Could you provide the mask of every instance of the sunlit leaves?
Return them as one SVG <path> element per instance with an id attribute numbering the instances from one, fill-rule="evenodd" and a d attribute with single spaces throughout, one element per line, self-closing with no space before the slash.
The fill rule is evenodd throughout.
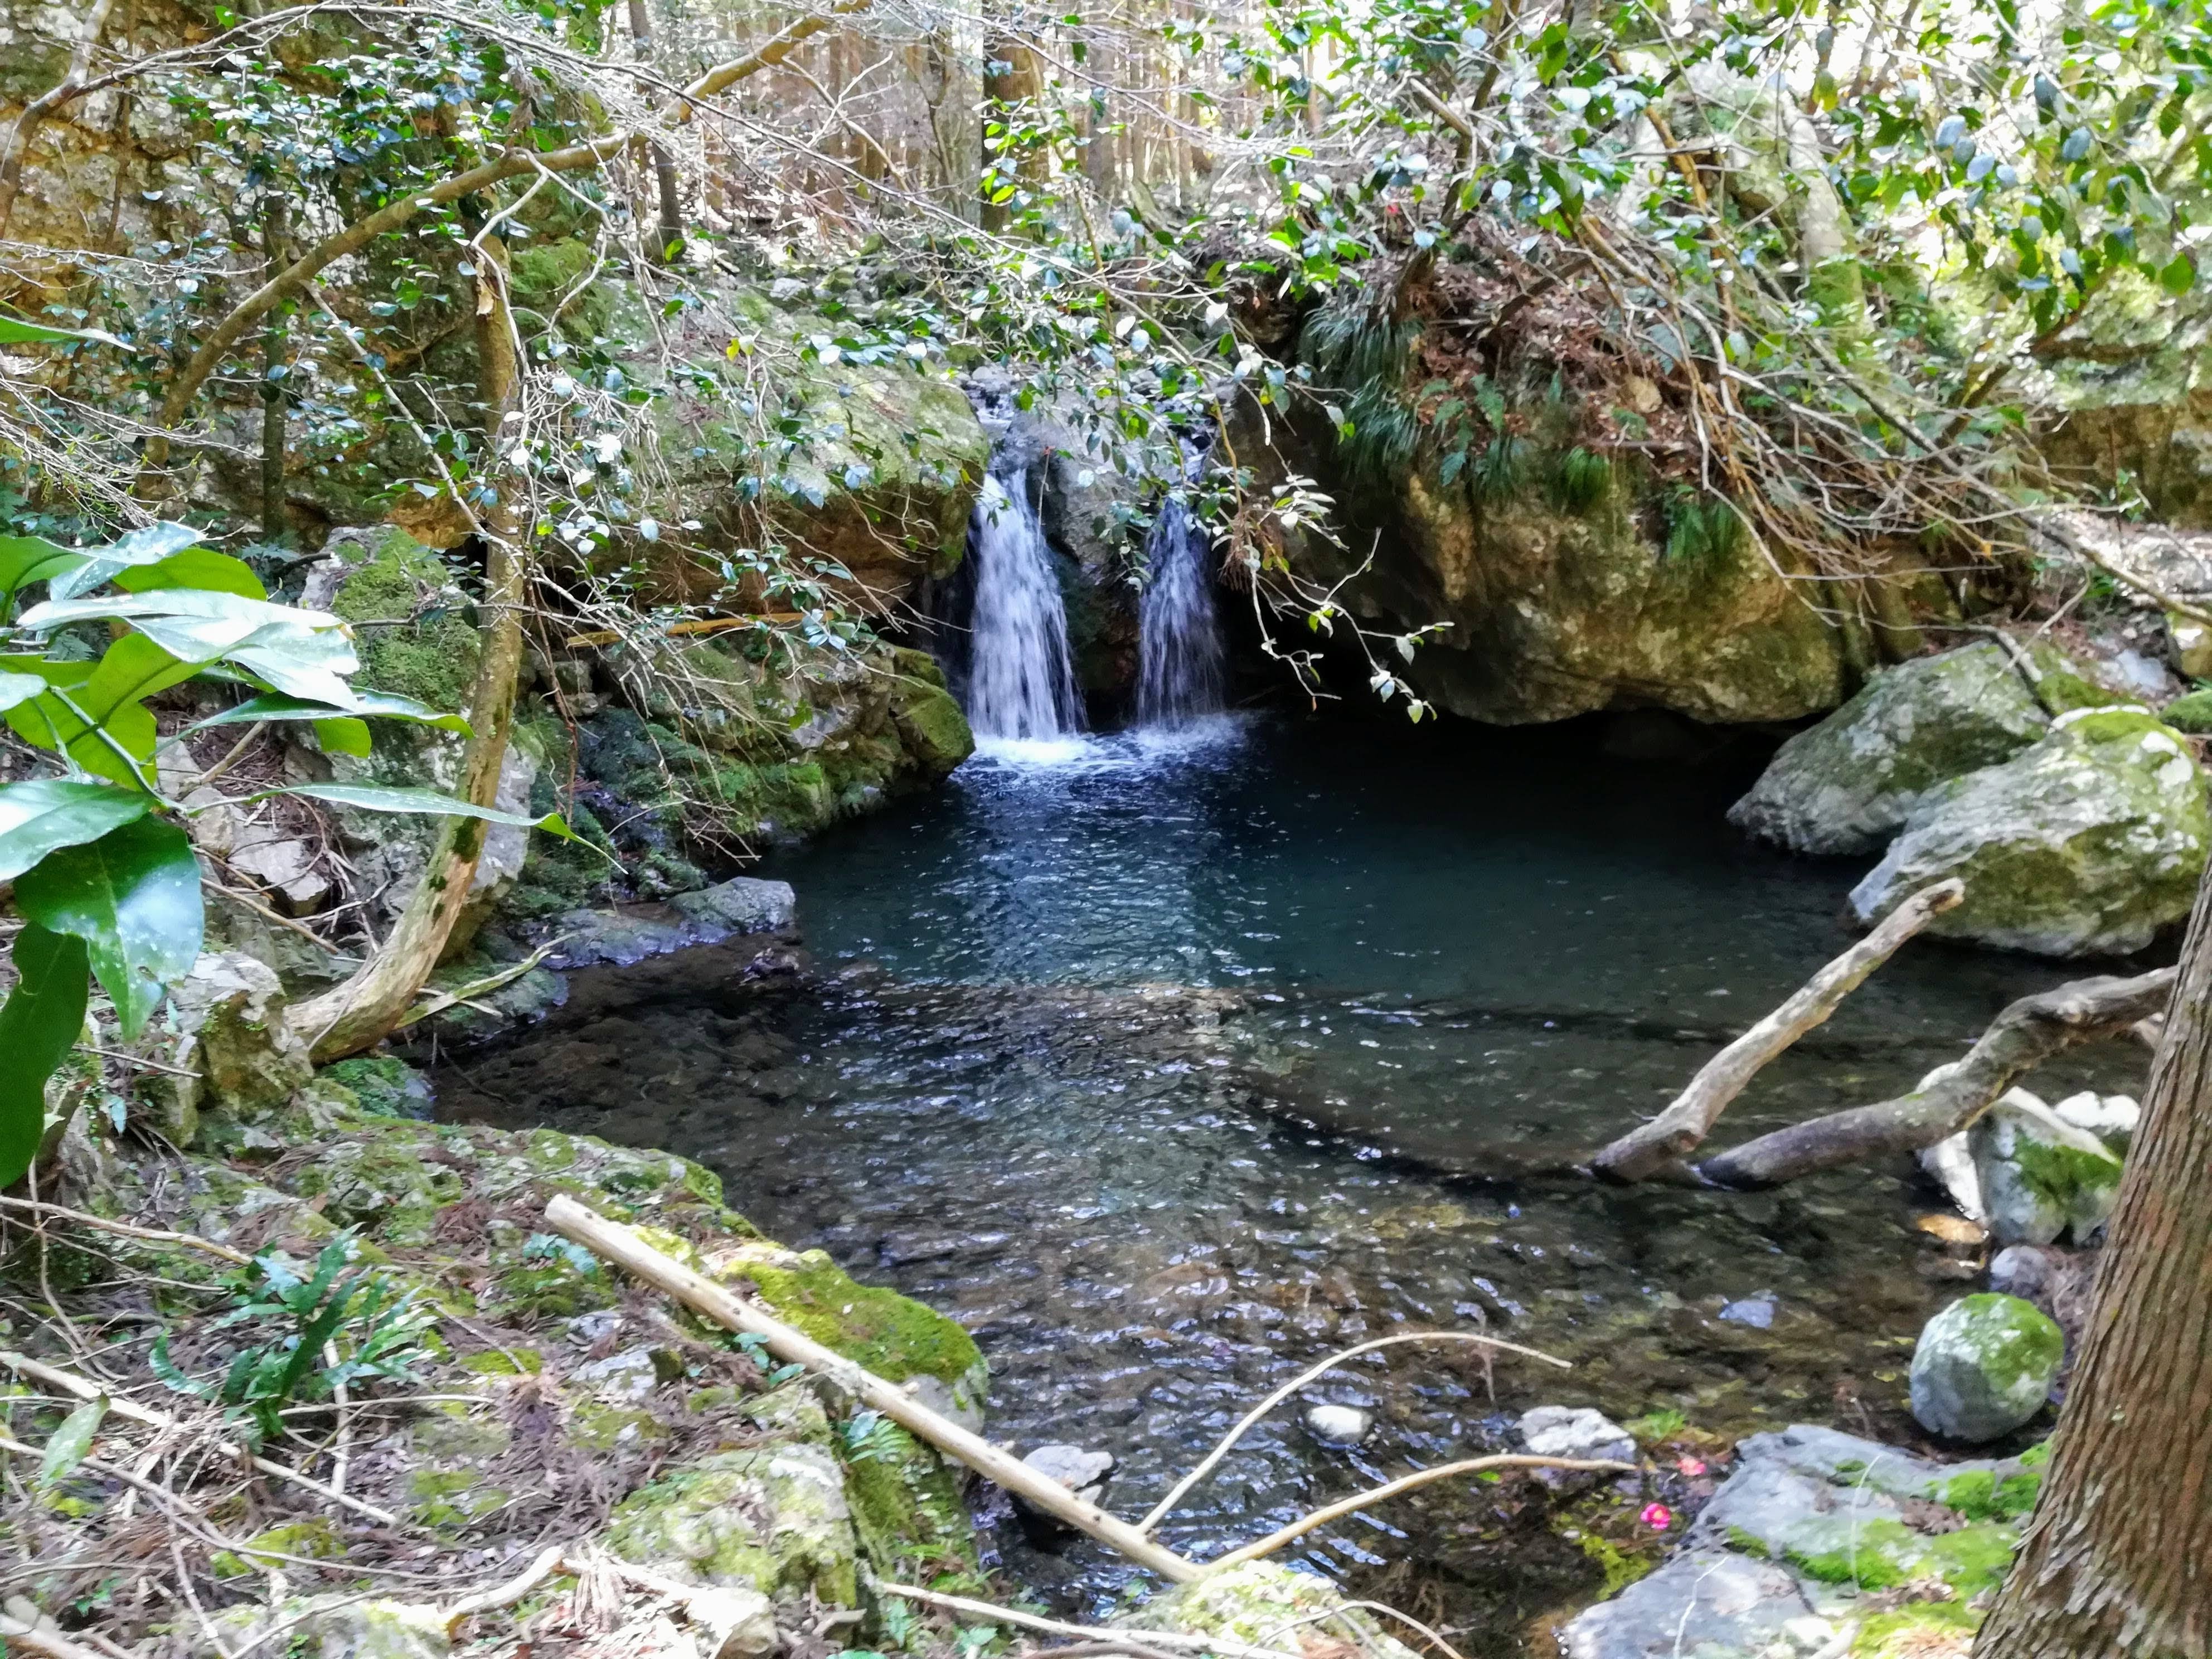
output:
<path id="1" fill-rule="evenodd" d="M 23 915 L 45 929 L 84 940 L 91 967 L 110 999 L 125 1036 L 135 1036 L 156 1006 L 167 983 L 187 974 L 200 949 L 204 921 L 198 865 L 188 836 L 176 826 L 148 816 L 117 827 L 95 842 L 59 849 L 17 877 L 15 902 Z"/>

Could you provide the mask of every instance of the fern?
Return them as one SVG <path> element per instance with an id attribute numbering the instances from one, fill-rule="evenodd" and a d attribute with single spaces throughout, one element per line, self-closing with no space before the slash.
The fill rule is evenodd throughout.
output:
<path id="1" fill-rule="evenodd" d="M 1734 506 L 1724 497 L 1706 498 L 1694 489 L 1682 486 L 1675 490 L 1669 502 L 1666 558 L 1676 563 L 1717 566 L 1729 561 L 1740 545 L 1743 532 L 1741 521 Z"/>
<path id="2" fill-rule="evenodd" d="M 1472 486 L 1478 499 L 1499 503 L 1510 499 L 1525 489 L 1528 481 L 1530 446 L 1522 438 L 1508 434 L 1496 437 L 1483 449 L 1474 471 Z"/>
<path id="3" fill-rule="evenodd" d="M 1607 498 L 1613 486 L 1613 466 L 1607 458 L 1576 446 L 1561 457 L 1554 478 L 1555 494 L 1559 507 L 1571 513 L 1583 514 L 1591 511 Z"/>

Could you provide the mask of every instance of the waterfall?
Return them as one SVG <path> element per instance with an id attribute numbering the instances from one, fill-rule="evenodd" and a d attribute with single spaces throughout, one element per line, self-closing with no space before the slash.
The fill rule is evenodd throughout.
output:
<path id="1" fill-rule="evenodd" d="M 972 520 L 970 546 L 975 582 L 969 643 L 970 664 L 967 684 L 967 714 L 978 738 L 1030 740 L 1054 738 L 1081 730 L 1082 705 L 1074 684 L 1063 599 L 1049 550 L 1025 487 L 1018 473 L 1012 490 L 995 475 L 987 477 Z"/>
<path id="2" fill-rule="evenodd" d="M 1141 599 L 1138 714 L 1140 725 L 1179 725 L 1218 711 L 1224 707 L 1224 650 L 1217 619 L 1207 537 L 1181 502 L 1170 497 L 1159 508 L 1146 544 L 1151 578 Z"/>

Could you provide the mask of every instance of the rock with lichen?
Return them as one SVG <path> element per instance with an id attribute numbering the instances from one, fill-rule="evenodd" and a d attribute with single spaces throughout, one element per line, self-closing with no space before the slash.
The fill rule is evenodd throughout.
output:
<path id="1" fill-rule="evenodd" d="M 1158 1594 L 1116 1622 L 1139 1637 L 1146 1630 L 1216 1638 L 1281 1650 L 1300 1651 L 1306 1632 L 1319 1632 L 1340 1641 L 1348 1636 L 1358 1650 L 1376 1659 L 1412 1659 L 1412 1653 L 1363 1611 L 1350 1606 L 1335 1585 L 1315 1574 L 1297 1572 L 1274 1561 L 1254 1560 L 1212 1572 Z"/>
<path id="2" fill-rule="evenodd" d="M 2059 716 L 2049 733 L 2010 759 L 1944 783 L 1922 796 L 1881 861 L 1851 891 L 1850 904 L 1860 922 L 1871 926 L 1920 888 L 1955 878 L 1966 886 L 1963 902 L 1934 919 L 1929 932 L 2005 948 L 2062 957 L 2128 953 L 2142 949 L 2188 915 L 2212 843 L 2204 775 L 2181 736 L 2141 711 L 2091 708 Z"/>
<path id="3" fill-rule="evenodd" d="M 1965 1650 L 1990 1592 L 2002 1580 L 2041 1481 L 2042 1450 L 2017 1458 L 1944 1464 L 1827 1428 L 1801 1425 L 1748 1438 L 1737 1448 L 1735 1468 L 1662 1568 L 1572 1620 L 1559 1634 L 1565 1659 L 1768 1659 L 1768 1655 L 1850 1651 L 1887 1659 Z"/>
<path id="4" fill-rule="evenodd" d="M 1875 674 L 1843 708 L 1783 744 L 1755 784 L 1730 810 L 1729 821 L 1752 836 L 1806 854 L 1845 854 L 1876 852 L 1897 833 L 1920 800 L 1939 785 L 2015 756 L 2047 733 L 2054 714 L 2081 702 L 2105 700 L 2057 652 L 2046 646 L 2021 651 L 2019 662 L 2004 645 L 1989 641 L 1905 662 Z"/>
<path id="5" fill-rule="evenodd" d="M 1986 1293 L 1963 1297 L 1928 1322 L 1916 1347 L 1910 1374 L 1911 1402 L 1915 1418 L 1932 1433 L 1972 1444 L 1993 1440 L 2021 1427 L 2043 1407 L 2063 1358 L 2064 1338 L 2057 1324 L 2027 1301 L 2010 1296 Z"/>

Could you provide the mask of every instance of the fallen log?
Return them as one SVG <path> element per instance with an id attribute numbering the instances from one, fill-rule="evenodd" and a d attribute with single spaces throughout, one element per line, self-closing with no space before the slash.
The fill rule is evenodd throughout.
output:
<path id="1" fill-rule="evenodd" d="M 1765 1188 L 1865 1158 L 1922 1150 L 1968 1127 L 2021 1078 L 2065 1048 L 2123 1034 L 2166 1006 L 2177 973 L 2170 967 L 2130 978 L 2100 976 L 2071 982 L 2016 1000 L 1999 1013 L 1966 1055 L 1932 1073 L 1912 1093 L 1887 1102 L 1839 1112 L 1766 1134 L 1698 1164 L 1697 1173 L 1712 1184 L 1737 1188 Z"/>
<path id="2" fill-rule="evenodd" d="M 1200 1565 L 1158 1544 L 1136 1528 L 1076 1496 L 1064 1486 L 924 1405 L 904 1389 L 867 1370 L 644 1243 L 627 1226 L 608 1221 L 564 1194 L 555 1197 L 545 1209 L 546 1225 L 727 1328 L 759 1336 L 775 1357 L 817 1372 L 851 1395 L 1028 1502 L 1175 1583 L 1190 1582 L 1202 1571 Z"/>
<path id="3" fill-rule="evenodd" d="M 1668 1170 L 1704 1141 L 1724 1110 L 1762 1068 L 1808 1031 L 1825 1022 L 1844 999 L 1905 942 L 1939 915 L 1957 906 L 1964 898 L 1964 885 L 1954 878 L 1918 890 L 1901 903 L 1869 933 L 1821 968 L 1802 988 L 1711 1060 L 1660 1115 L 1613 1141 L 1595 1156 L 1592 1165 L 1601 1176 L 1623 1184 L 1645 1181 Z"/>

